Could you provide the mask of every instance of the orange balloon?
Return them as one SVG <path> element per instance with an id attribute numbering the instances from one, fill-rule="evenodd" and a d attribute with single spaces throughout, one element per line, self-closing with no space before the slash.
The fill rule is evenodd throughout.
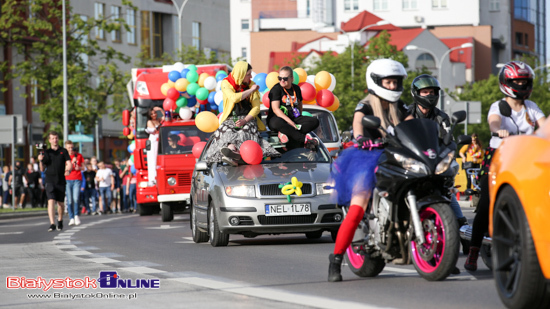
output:
<path id="1" fill-rule="evenodd" d="M 314 82 L 316 90 L 318 91 L 329 88 L 332 80 L 329 72 L 325 71 L 319 71 L 315 76 Z"/>
<path id="2" fill-rule="evenodd" d="M 184 78 L 179 78 L 175 83 L 175 89 L 179 91 L 179 92 L 183 92 L 186 91 L 187 87 L 189 84 L 188 80 Z"/>
<path id="3" fill-rule="evenodd" d="M 340 104 L 340 102 L 337 96 L 334 96 L 334 100 L 333 104 L 327 107 L 326 107 L 329 111 L 333 112 L 337 110 L 339 108 Z"/>
<path id="4" fill-rule="evenodd" d="M 298 74 L 299 78 L 299 83 L 302 83 L 306 81 L 307 77 L 307 72 L 302 68 L 297 68 L 293 70 Z"/>
<path id="5" fill-rule="evenodd" d="M 201 73 L 199 77 L 198 83 L 200 87 L 204 87 L 204 82 L 206 79 L 206 78 L 210 76 L 208 73 Z"/>
<path id="6" fill-rule="evenodd" d="M 267 88 L 270 89 L 279 82 L 278 79 L 278 72 L 272 72 L 268 74 L 265 81 Z"/>
<path id="7" fill-rule="evenodd" d="M 169 89 L 172 88 L 168 83 L 165 83 L 161 85 L 161 89 L 160 89 L 162 94 L 166 96 Z"/>
<path id="8" fill-rule="evenodd" d="M 317 104 L 315 99 L 308 101 L 303 101 L 303 104 L 311 105 L 315 105 Z"/>

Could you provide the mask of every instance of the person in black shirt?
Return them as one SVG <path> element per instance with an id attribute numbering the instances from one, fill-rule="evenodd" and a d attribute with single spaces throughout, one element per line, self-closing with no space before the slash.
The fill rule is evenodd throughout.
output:
<path id="1" fill-rule="evenodd" d="M 93 168 L 91 163 L 86 164 L 86 170 L 84 173 L 84 179 L 85 183 L 84 192 L 84 204 L 87 209 L 87 213 L 97 215 L 97 203 L 96 196 L 97 194 L 95 182 L 96 172 Z M 92 209 L 90 211 L 89 205 L 91 201 L 92 205 Z"/>
<path id="2" fill-rule="evenodd" d="M 38 207 L 39 203 L 40 193 L 40 185 L 39 183 L 41 176 L 39 172 L 34 170 L 32 162 L 27 165 L 27 170 L 25 174 L 27 181 L 27 191 L 30 198 L 31 204 L 33 208 Z"/>
<path id="3" fill-rule="evenodd" d="M 173 134 L 168 137 L 168 146 L 164 148 L 164 153 L 167 154 L 179 154 L 184 153 L 184 149 L 183 146 L 178 145 L 178 140 L 179 142 L 180 138 L 178 135 Z"/>
<path id="4" fill-rule="evenodd" d="M 56 201 L 58 206 L 58 222 L 57 229 L 62 230 L 63 226 L 63 221 L 64 203 L 66 188 L 66 183 L 65 176 L 69 175 L 72 169 L 71 159 L 68 152 L 65 148 L 59 146 L 59 137 L 57 132 L 53 131 L 48 134 L 49 138 L 50 148 L 39 154 L 38 159 L 40 162 L 40 170 L 45 172 L 45 189 L 48 202 L 48 213 L 51 226 L 48 231 L 55 231 L 56 227 L 54 223 L 55 209 Z"/>
<path id="5" fill-rule="evenodd" d="M 267 123 L 270 129 L 279 132 L 278 136 L 281 142 L 287 144 L 288 149 L 302 147 L 307 143 L 309 147 L 318 145 L 318 140 L 313 138 L 308 133 L 316 129 L 319 125 L 319 121 L 317 118 L 301 115 L 302 111 L 302 96 L 300 86 L 293 84 L 293 70 L 288 66 L 284 66 L 279 71 L 279 83 L 273 86 L 269 93 L 270 105 L 267 118 Z"/>
<path id="6" fill-rule="evenodd" d="M 21 167 L 21 162 L 17 161 L 15 164 L 15 170 L 13 174 L 14 175 L 9 177 L 9 182 L 13 189 L 13 197 L 15 200 L 15 207 L 23 208 L 23 206 L 25 199 L 25 191 L 23 179 L 25 173 Z"/>

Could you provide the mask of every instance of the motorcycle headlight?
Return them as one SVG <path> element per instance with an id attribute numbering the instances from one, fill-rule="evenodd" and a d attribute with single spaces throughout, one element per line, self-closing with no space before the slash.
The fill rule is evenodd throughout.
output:
<path id="1" fill-rule="evenodd" d="M 401 164 L 403 168 L 407 170 L 415 173 L 419 173 L 428 174 L 428 169 L 425 164 L 421 162 L 411 158 L 395 153 L 394 152 L 394 156 L 397 161 Z"/>
<path id="2" fill-rule="evenodd" d="M 332 194 L 333 191 L 332 184 L 328 183 L 317 183 L 316 186 L 316 190 L 318 195 Z"/>
<path id="3" fill-rule="evenodd" d="M 453 161 L 454 157 L 454 153 L 452 152 L 451 151 L 436 167 L 435 174 L 438 175 L 446 171 L 450 166 Z"/>
<path id="4" fill-rule="evenodd" d="M 169 177 L 167 180 L 168 185 L 172 186 L 176 185 L 177 182 L 175 178 L 173 177 Z"/>
<path id="5" fill-rule="evenodd" d="M 226 186 L 225 191 L 228 196 L 235 197 L 249 197 L 253 198 L 256 197 L 255 190 L 254 186 L 251 186 L 242 185 L 238 186 Z"/>

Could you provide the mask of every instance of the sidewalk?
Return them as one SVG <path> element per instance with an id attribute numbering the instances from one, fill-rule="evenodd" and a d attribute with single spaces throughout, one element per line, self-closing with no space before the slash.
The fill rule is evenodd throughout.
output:
<path id="1" fill-rule="evenodd" d="M 4 208 L 3 211 L 5 212 L 0 212 L 0 220 L 19 218 L 29 217 L 40 216 L 47 216 L 47 210 L 44 210 L 40 209 L 23 211 L 19 209 L 14 210 L 16 211 L 10 209 Z"/>

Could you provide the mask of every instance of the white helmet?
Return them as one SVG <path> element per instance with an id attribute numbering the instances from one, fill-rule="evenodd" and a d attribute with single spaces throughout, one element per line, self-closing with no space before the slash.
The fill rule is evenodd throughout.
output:
<path id="1" fill-rule="evenodd" d="M 390 102 L 397 102 L 403 91 L 403 81 L 407 76 L 406 70 L 400 62 L 389 59 L 379 59 L 373 61 L 368 67 L 366 73 L 366 81 L 369 92 L 377 96 Z M 382 87 L 382 79 L 389 77 L 396 78 L 398 82 L 398 86 L 396 90 L 392 90 Z"/>

